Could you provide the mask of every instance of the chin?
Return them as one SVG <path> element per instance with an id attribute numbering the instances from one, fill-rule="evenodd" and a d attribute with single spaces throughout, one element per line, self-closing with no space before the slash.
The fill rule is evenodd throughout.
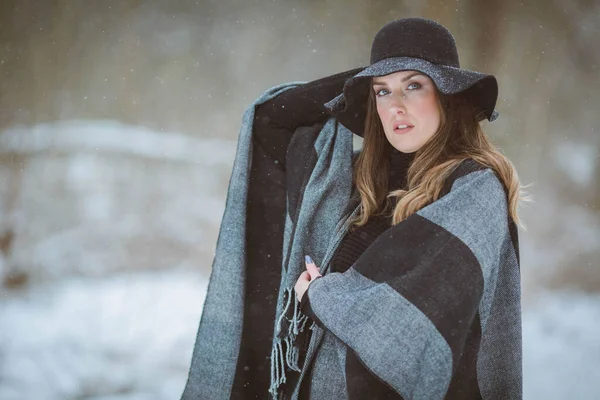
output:
<path id="1" fill-rule="evenodd" d="M 410 154 L 416 152 L 420 147 L 421 146 L 408 145 L 392 144 L 393 147 L 400 152 L 407 154 Z"/>
<path id="2" fill-rule="evenodd" d="M 401 152 L 405 154 L 410 154 L 414 153 L 419 149 L 408 149 L 406 150 L 398 150 Z"/>
<path id="3" fill-rule="evenodd" d="M 400 152 L 407 154 L 413 153 L 417 151 L 422 147 L 422 143 L 415 143 L 415 137 L 398 137 L 398 135 L 394 133 L 386 135 L 388 141 L 394 148 Z M 394 140 L 390 140 L 391 137 Z"/>

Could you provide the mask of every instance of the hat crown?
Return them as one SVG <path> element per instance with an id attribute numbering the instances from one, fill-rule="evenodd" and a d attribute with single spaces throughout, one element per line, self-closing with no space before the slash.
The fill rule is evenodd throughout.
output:
<path id="1" fill-rule="evenodd" d="M 420 58 L 436 64 L 441 64 L 460 68 L 455 39 L 447 28 L 436 22 L 425 18 L 406 18 L 389 22 L 380 29 L 375 36 L 372 45 L 370 62 L 373 64 L 384 59 L 392 57 L 411 57 Z"/>

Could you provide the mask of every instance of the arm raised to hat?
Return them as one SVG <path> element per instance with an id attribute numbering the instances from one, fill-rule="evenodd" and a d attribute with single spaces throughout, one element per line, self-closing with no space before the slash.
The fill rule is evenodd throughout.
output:
<path id="1" fill-rule="evenodd" d="M 285 170 L 287 149 L 294 135 L 303 133 L 296 131 L 300 127 L 306 127 L 313 126 L 318 123 L 323 123 L 329 116 L 324 104 L 342 92 L 345 80 L 354 74 L 354 70 L 317 79 L 287 90 L 268 101 L 257 106 L 255 112 L 253 136 L 257 142 L 268 156 Z"/>

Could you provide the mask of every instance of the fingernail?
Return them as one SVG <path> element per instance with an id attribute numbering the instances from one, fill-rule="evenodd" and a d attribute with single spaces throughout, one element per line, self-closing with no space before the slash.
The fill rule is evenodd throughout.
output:
<path id="1" fill-rule="evenodd" d="M 306 255 L 305 256 L 305 262 L 308 263 L 313 263 L 313 261 L 310 256 Z"/>

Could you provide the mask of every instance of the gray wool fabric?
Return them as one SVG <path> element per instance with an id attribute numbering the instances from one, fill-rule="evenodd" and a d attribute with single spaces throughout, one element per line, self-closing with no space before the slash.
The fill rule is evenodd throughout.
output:
<path id="1" fill-rule="evenodd" d="M 365 398 L 369 394 L 353 392 L 346 366 L 348 356 L 357 357 L 373 375 L 404 399 L 518 399 L 522 398 L 520 276 L 518 250 L 512 238 L 505 189 L 493 171 L 468 161 L 462 163 L 447 194 L 383 233 L 348 270 L 342 273 L 330 272 L 330 262 L 348 227 L 349 217 L 357 214 L 359 207 L 343 216 L 352 190 L 352 133 L 332 116 L 324 125 L 314 145 L 318 157 L 295 212 L 295 225 L 287 212 L 282 253 L 282 276 L 273 330 L 270 395 L 275 399 L 297 399 L 304 384 L 311 399 L 336 399 Z M 252 126 L 255 106 L 300 83 L 294 82 L 269 88 L 244 114 L 207 294 L 197 336 L 188 381 L 181 399 L 230 399 L 241 339 L 244 300 L 246 204 L 252 155 Z M 293 288 L 301 272 L 305 270 L 304 254 L 310 254 L 324 276 L 311 283 L 306 294 L 314 320 L 303 314 Z M 304 363 L 299 365 L 298 335 L 306 329 L 313 330 Z M 281 385 L 292 371 L 300 372 L 300 377 L 292 393 L 282 393 Z"/>

